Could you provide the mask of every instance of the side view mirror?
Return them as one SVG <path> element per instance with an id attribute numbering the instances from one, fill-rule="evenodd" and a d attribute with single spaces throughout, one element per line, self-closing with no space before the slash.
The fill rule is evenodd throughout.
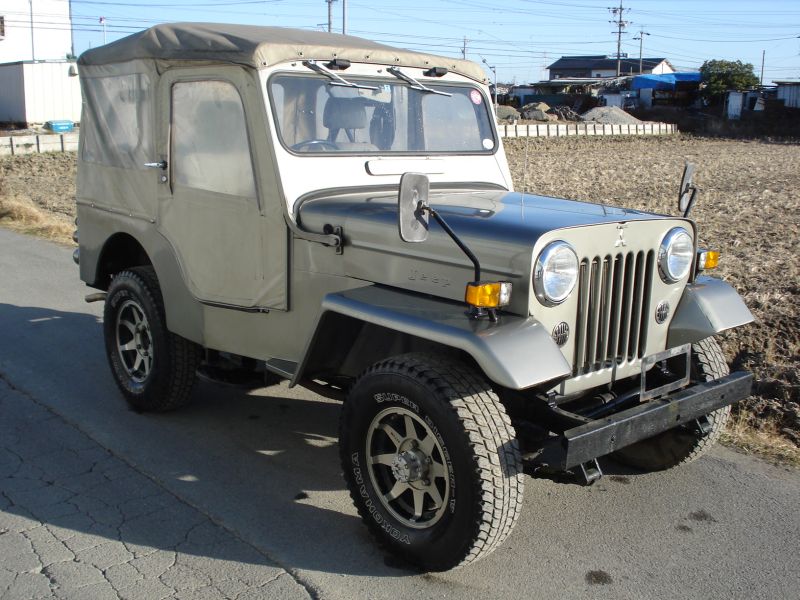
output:
<path id="1" fill-rule="evenodd" d="M 692 179 L 695 171 L 695 167 L 693 163 L 686 162 L 680 185 L 679 194 L 679 210 L 685 218 L 689 213 L 693 205 L 697 191 L 697 187 L 693 184 Z"/>
<path id="2" fill-rule="evenodd" d="M 398 198 L 398 217 L 399 233 L 402 240 L 409 243 L 417 243 L 425 241 L 428 235 L 429 219 L 428 203 L 430 184 L 428 177 L 424 174 L 408 172 L 401 176 Z"/>

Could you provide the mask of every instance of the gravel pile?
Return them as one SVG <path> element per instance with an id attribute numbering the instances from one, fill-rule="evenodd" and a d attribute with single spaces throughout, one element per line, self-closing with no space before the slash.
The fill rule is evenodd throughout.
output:
<path id="1" fill-rule="evenodd" d="M 597 107 L 590 110 L 582 115 L 582 120 L 605 124 L 635 124 L 643 122 L 619 108 L 613 106 L 611 107 Z"/>

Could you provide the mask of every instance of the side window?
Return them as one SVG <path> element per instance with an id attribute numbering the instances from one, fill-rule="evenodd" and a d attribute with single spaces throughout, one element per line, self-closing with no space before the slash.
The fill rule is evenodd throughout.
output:
<path id="1" fill-rule="evenodd" d="M 172 87 L 171 157 L 173 180 L 175 184 L 218 193 L 251 198 L 256 196 L 254 178 L 243 106 L 238 92 L 232 84 L 221 81 L 194 81 L 177 83 Z"/>

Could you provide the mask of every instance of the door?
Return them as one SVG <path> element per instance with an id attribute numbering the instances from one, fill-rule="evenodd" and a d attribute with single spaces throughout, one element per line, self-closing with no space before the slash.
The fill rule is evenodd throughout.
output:
<path id="1" fill-rule="evenodd" d="M 246 81 L 240 67 L 213 69 L 184 69 L 169 71 L 162 76 L 159 88 L 159 147 L 163 172 L 161 177 L 158 227 L 175 250 L 187 285 L 193 295 L 202 302 L 248 308 L 258 305 L 265 295 L 264 258 L 264 219 L 261 213 L 251 148 L 246 107 L 242 100 Z"/>

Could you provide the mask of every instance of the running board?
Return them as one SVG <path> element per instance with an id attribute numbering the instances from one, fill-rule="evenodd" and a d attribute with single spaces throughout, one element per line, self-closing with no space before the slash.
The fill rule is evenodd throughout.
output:
<path id="1" fill-rule="evenodd" d="M 292 380 L 297 370 L 298 364 L 292 361 L 282 359 L 272 358 L 264 362 L 266 369 L 286 379 Z"/>

